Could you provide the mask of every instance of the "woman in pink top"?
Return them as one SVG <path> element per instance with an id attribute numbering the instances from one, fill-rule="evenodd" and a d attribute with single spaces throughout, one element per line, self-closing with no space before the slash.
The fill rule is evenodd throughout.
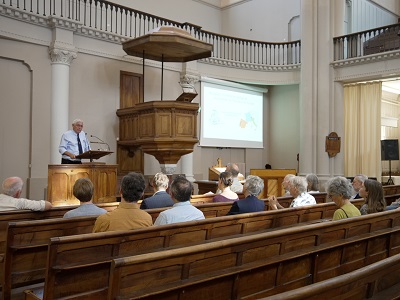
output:
<path id="1" fill-rule="evenodd" d="M 233 181 L 232 174 L 229 172 L 221 172 L 219 178 L 218 184 L 218 188 L 221 192 L 222 193 L 215 196 L 214 195 L 213 202 L 233 202 L 239 200 L 238 196 L 235 192 L 231 191 L 230 186 L 232 185 Z"/>

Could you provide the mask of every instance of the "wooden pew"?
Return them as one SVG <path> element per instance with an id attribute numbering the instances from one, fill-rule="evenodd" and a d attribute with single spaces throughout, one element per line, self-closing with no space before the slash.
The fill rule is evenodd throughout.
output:
<path id="1" fill-rule="evenodd" d="M 400 274 L 398 271 L 400 268 L 400 254 L 398 254 L 349 273 L 296 289 L 260 299 L 261 300 L 300 300 L 305 299 L 309 300 L 330 299 L 350 300 L 357 299 L 398 299 L 400 296 Z"/>
<path id="2" fill-rule="evenodd" d="M 204 194 L 202 195 L 192 195 L 190 200 L 192 204 L 209 203 L 213 203 L 213 197 L 216 195 L 212 194 Z M 282 204 L 281 205 L 287 208 L 289 207 L 294 197 L 290 196 L 280 196 L 282 197 L 278 197 L 278 201 Z M 328 201 L 326 201 L 327 193 L 325 192 L 321 192 L 319 193 L 315 193 L 311 194 L 315 197 L 317 203 L 324 203 Z M 244 194 L 240 193 L 238 195 L 240 200 L 244 198 Z M 266 200 L 267 198 L 263 199 Z"/>
<path id="3" fill-rule="evenodd" d="M 90 298 L 91 296 L 100 298 L 104 297 L 104 289 L 108 284 L 108 272 L 111 263 L 111 259 L 119 256 L 136 255 L 172 248 L 197 244 L 212 240 L 231 238 L 240 235 L 249 234 L 304 222 L 319 222 L 321 218 L 332 217 L 333 213 L 337 208 L 334 203 L 325 203 L 317 205 L 280 210 L 230 216 L 161 226 L 125 232 L 111 232 L 52 238 L 50 241 L 46 277 L 46 293 L 57 298 L 76 293 L 83 293 Z M 76 284 L 76 274 L 84 274 L 90 282 L 86 282 L 81 285 Z M 359 206 L 364 202 L 356 199 L 354 203 Z M 57 286 L 54 286 L 53 282 L 57 282 Z M 100 295 L 95 291 L 100 290 Z"/>
<path id="4" fill-rule="evenodd" d="M 190 201 L 192 204 L 209 203 L 213 203 L 213 199 L 215 195 L 216 194 L 202 194 L 200 195 L 192 195 Z M 245 198 L 244 194 L 242 193 L 238 193 L 239 200 Z"/>
<path id="5" fill-rule="evenodd" d="M 37 283 L 43 281 L 45 264 L 47 257 L 47 246 L 50 238 L 56 236 L 61 236 L 74 235 L 92 232 L 94 223 L 97 217 L 95 216 L 86 217 L 66 218 L 67 219 L 54 218 L 42 220 L 10 222 L 6 232 L 6 245 L 4 257 L 3 267 L 0 274 L 3 299 L 10 299 L 12 287 L 17 287 Z"/>
<path id="6" fill-rule="evenodd" d="M 285 229 L 203 244 L 160 252 L 113 259 L 109 274 L 109 288 L 103 287 L 103 295 L 107 294 L 109 299 L 177 299 L 181 294 L 186 299 L 255 299 L 291 290 L 348 273 L 396 254 L 400 254 L 400 210 L 396 210 L 348 219 Z M 85 274 L 81 277 L 93 276 L 93 274 Z"/>
<path id="7" fill-rule="evenodd" d="M 384 196 L 387 205 L 389 205 L 393 202 L 400 198 L 400 185 L 385 185 L 387 186 L 383 186 Z"/>
<path id="8" fill-rule="evenodd" d="M 54 207 L 47 211 L 38 211 L 38 212 L 27 210 L 22 210 L 6 211 L 0 212 L 0 270 L 3 270 L 4 255 L 6 246 L 6 234 L 8 223 L 11 222 L 31 220 L 40 220 L 45 219 L 60 218 L 68 211 L 77 207 L 79 207 L 76 205 L 72 206 L 66 206 Z M 104 203 L 97 205 L 109 211 L 110 211 L 116 208 L 119 204 L 117 201 L 112 203 Z M 1 273 L 0 276 L 1 279 Z"/>
<path id="9" fill-rule="evenodd" d="M 54 207 L 50 210 L 42 212 L 35 212 L 28 210 L 20 210 L 0 212 L 0 282 L 6 294 L 10 292 L 11 286 L 15 287 L 19 285 L 24 285 L 29 282 L 43 281 L 44 275 L 44 270 L 48 241 L 51 237 L 91 233 L 96 217 L 75 218 L 67 219 L 59 219 L 68 211 L 79 206 L 65 206 L 61 207 Z M 195 205 L 209 218 L 219 216 L 225 216 L 233 203 L 208 203 Z M 119 202 L 98 204 L 98 206 L 110 211 L 118 207 Z M 146 211 L 152 216 L 153 221 L 157 218 L 160 212 L 167 208 L 147 209 Z M 4 277 L 4 274 L 9 274 L 9 270 L 19 270 L 14 272 L 20 274 L 18 278 Z M 21 259 L 20 266 L 14 266 L 15 262 Z M 26 264 L 24 263 L 32 261 L 36 265 Z M 28 275 L 30 269 L 37 270 Z M 18 232 L 19 228 L 23 228 L 22 232 Z M 38 266 L 42 266 L 40 271 Z"/>
<path id="10" fill-rule="evenodd" d="M 50 237 L 76 234 L 81 233 L 89 233 L 94 223 L 95 218 L 90 217 L 90 220 L 87 220 L 87 226 L 86 231 L 83 230 L 79 231 L 63 230 L 63 227 L 58 231 L 54 229 L 57 225 L 53 222 L 44 222 L 27 226 L 31 226 L 30 230 L 24 229 L 27 234 L 34 235 L 36 230 L 41 232 L 42 240 L 37 241 L 38 245 L 32 244 L 35 241 L 30 241 L 31 253 L 43 252 L 43 239 L 49 239 Z M 207 218 L 219 216 L 225 216 L 233 203 L 206 203 L 204 204 L 194 204 L 204 213 Z M 52 218 L 58 214 L 62 215 L 67 211 L 77 206 L 67 206 L 69 207 L 55 208 L 54 211 L 42 212 L 37 213 L 28 211 L 16 211 L 11 214 L 13 215 L 24 216 L 31 215 L 34 217 L 41 215 Z M 7 294 L 11 287 L 18 286 L 20 279 L 11 280 L 11 278 L 3 278 L 3 274 L 8 274 L 8 271 L 0 273 L 0 283 L 1 281 Z M 156 219 L 160 212 L 167 208 L 159 208 L 146 210 L 152 215 L 153 221 Z M 280 201 L 288 207 L 293 199 L 292 197 L 280 197 Z M 15 251 L 10 248 L 15 247 L 19 247 L 26 248 L 26 245 L 13 245 L 12 238 L 14 237 L 10 237 L 9 247 L 8 253 Z M 102 205 L 107 209 L 111 210 L 118 206 L 118 203 L 106 203 Z M 0 269 L 11 270 L 11 264 L 17 259 L 10 257 L 7 259 L 10 263 Z M 0 256 L 3 258 L 4 254 L 6 252 L 4 244 L 2 249 L 0 247 Z M 13 236 L 18 234 L 11 229 L 7 234 L 7 236 Z M 32 282 L 36 280 L 34 275 L 28 275 Z M 287 217 L 289 223 L 294 218 Z M 298 218 L 294 223 L 302 222 Z M 20 284 L 25 284 L 24 278 Z M 13 228 L 17 225 L 13 224 L 10 228 Z M 48 233 L 46 227 L 51 228 Z M 41 260 L 37 260 L 38 264 L 41 264 Z M 28 264 L 26 268 L 30 269 L 31 268 Z M 18 277 L 23 277 L 22 272 L 18 271 L 22 274 Z M 4 262 L 2 258 L 0 265 Z M 264 200 L 267 204 L 268 204 L 268 200 Z M 268 207 L 266 204 L 266 210 Z"/>

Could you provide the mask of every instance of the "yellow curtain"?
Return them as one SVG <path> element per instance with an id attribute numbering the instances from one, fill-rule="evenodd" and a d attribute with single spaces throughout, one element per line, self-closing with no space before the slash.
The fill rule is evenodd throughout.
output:
<path id="1" fill-rule="evenodd" d="M 366 83 L 350 85 L 344 87 L 345 121 L 345 140 L 344 144 L 345 162 L 345 176 L 353 176 L 357 174 L 364 174 L 371 177 L 380 177 L 381 173 L 381 155 L 380 151 L 381 129 L 381 99 L 382 89 L 380 81 L 379 82 Z"/>

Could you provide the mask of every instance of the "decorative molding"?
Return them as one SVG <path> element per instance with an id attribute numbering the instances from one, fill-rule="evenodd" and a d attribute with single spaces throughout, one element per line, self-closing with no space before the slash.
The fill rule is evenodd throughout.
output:
<path id="1" fill-rule="evenodd" d="M 69 49 L 51 47 L 49 50 L 50 57 L 52 62 L 52 64 L 64 64 L 69 66 L 71 64 L 72 60 L 76 58 L 77 56 L 77 52 Z"/>
<path id="2" fill-rule="evenodd" d="M 211 58 L 202 59 L 198 61 L 208 64 L 216 65 L 221 66 L 241 69 L 245 69 L 257 71 L 293 71 L 300 70 L 301 66 L 301 64 L 286 65 L 263 65 L 251 63 L 246 63 L 221 59 L 215 58 L 209 57 Z"/>
<path id="3" fill-rule="evenodd" d="M 331 64 L 334 68 L 347 67 L 353 65 L 357 65 L 369 63 L 377 61 L 385 61 L 393 59 L 398 59 L 400 56 L 400 50 L 396 50 L 387 52 L 381 53 L 379 53 L 361 57 L 353 58 L 342 60 L 332 62 Z"/>
<path id="4" fill-rule="evenodd" d="M 0 4 L 0 15 L 1 15 L 22 21 L 35 24 L 38 25 L 48 27 L 48 22 L 47 24 L 48 17 L 39 15 L 22 10 L 15 7 L 9 6 L 4 4 Z"/>
<path id="5" fill-rule="evenodd" d="M 160 168 L 162 173 L 170 175 L 168 174 L 175 174 L 177 166 L 177 164 L 160 164 Z"/>
<path id="6" fill-rule="evenodd" d="M 129 38 L 120 35 L 105 31 L 103 31 L 88 27 L 81 27 L 75 32 L 80 35 L 97 39 L 118 44 L 122 44 L 124 42 L 129 40 Z"/>
<path id="7" fill-rule="evenodd" d="M 47 23 L 50 28 L 61 28 L 73 31 L 76 31 L 82 27 L 83 25 L 81 22 L 65 18 L 53 16 L 49 16 L 51 17 L 48 17 Z"/>
<path id="8" fill-rule="evenodd" d="M 193 87 L 196 83 L 200 81 L 200 77 L 201 77 L 199 73 L 198 74 L 190 73 L 186 73 L 182 72 L 180 75 L 180 83 L 181 85 L 185 85 L 185 84 Z"/>

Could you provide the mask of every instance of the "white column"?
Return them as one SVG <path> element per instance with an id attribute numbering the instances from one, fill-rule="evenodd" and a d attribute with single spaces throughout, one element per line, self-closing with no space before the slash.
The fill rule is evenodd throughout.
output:
<path id="1" fill-rule="evenodd" d="M 52 63 L 52 76 L 51 93 L 52 97 L 51 108 L 51 152 L 51 164 L 61 164 L 61 156 L 58 151 L 61 135 L 68 130 L 69 122 L 69 70 L 72 60 L 77 57 L 76 52 L 52 47 L 49 52 Z"/>
<path id="2" fill-rule="evenodd" d="M 317 50 L 317 28 L 318 12 L 317 1 L 313 0 L 301 0 L 301 7 L 301 73 L 300 96 L 300 127 L 299 131 L 300 137 L 299 170 L 299 174 L 303 175 L 308 173 L 315 172 L 316 164 L 316 135 L 315 131 L 316 123 L 316 113 L 315 108 L 317 93 L 318 78 L 316 72 L 318 55 Z"/>
<path id="3" fill-rule="evenodd" d="M 188 153 L 190 154 L 183 155 L 181 158 L 181 169 L 183 174 L 185 174 L 185 175 L 188 180 L 192 182 L 195 181 L 193 171 L 193 153 Z"/>

